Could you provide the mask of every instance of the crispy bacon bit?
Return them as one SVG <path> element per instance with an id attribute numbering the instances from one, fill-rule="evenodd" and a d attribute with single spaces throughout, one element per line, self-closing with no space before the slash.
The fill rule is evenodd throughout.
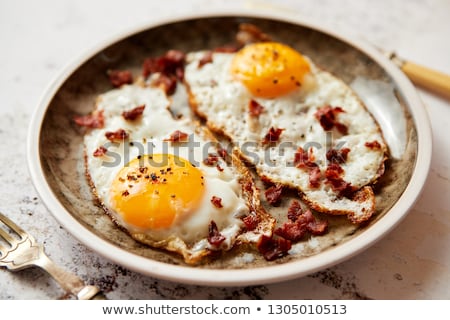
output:
<path id="1" fill-rule="evenodd" d="M 268 132 L 264 138 L 262 143 L 264 144 L 268 144 L 273 143 L 278 141 L 281 134 L 285 129 L 283 129 L 271 127 Z"/>
<path id="2" fill-rule="evenodd" d="M 100 157 L 106 154 L 107 153 L 107 149 L 105 147 L 101 146 L 98 148 L 93 152 L 93 156 L 96 157 Z"/>
<path id="3" fill-rule="evenodd" d="M 262 254 L 267 261 L 272 261 L 287 255 L 289 250 L 291 249 L 291 241 L 283 238 L 277 238 L 269 237 L 263 234 L 257 244 L 258 251 Z"/>
<path id="4" fill-rule="evenodd" d="M 276 185 L 269 188 L 265 191 L 265 195 L 266 199 L 271 205 L 275 206 L 279 204 L 281 200 L 282 190 L 283 192 L 283 186 L 281 185 Z"/>
<path id="5" fill-rule="evenodd" d="M 213 221 L 211 221 L 208 228 L 208 238 L 207 236 L 208 241 L 211 245 L 218 246 L 225 240 L 225 238 L 218 230 L 218 228 L 215 222 Z"/>
<path id="6" fill-rule="evenodd" d="M 103 111 L 98 111 L 100 112 L 95 112 L 91 115 L 77 116 L 74 117 L 74 121 L 77 125 L 95 129 L 96 128 L 103 128 L 104 126 L 104 120 Z"/>
<path id="7" fill-rule="evenodd" d="M 222 157 L 225 161 L 228 156 L 228 153 L 226 149 L 220 148 L 216 151 L 218 151 L 218 153 L 220 156 L 221 157 Z"/>
<path id="8" fill-rule="evenodd" d="M 169 142 L 187 142 L 188 140 L 188 134 L 180 131 L 178 129 L 171 134 L 169 138 L 165 139 L 164 140 L 164 141 Z"/>
<path id="9" fill-rule="evenodd" d="M 126 196 L 130 195 L 129 194 L 128 190 L 124 190 L 126 191 L 122 192 L 122 196 L 126 197 Z"/>
<path id="10" fill-rule="evenodd" d="M 286 222 L 281 227 L 276 229 L 274 232 L 278 235 L 293 242 L 297 242 L 301 240 L 307 232 L 309 232 L 314 235 L 321 235 L 325 233 L 327 229 L 328 225 L 328 221 L 318 221 L 313 215 L 310 210 L 304 211 L 299 202 L 293 201 L 291 205 L 288 210 L 288 217 L 290 221 Z"/>
<path id="11" fill-rule="evenodd" d="M 341 176 L 344 171 L 340 165 L 336 163 L 331 163 L 327 168 L 325 172 L 326 182 L 327 184 L 331 185 L 332 190 L 338 193 L 338 196 L 350 197 L 355 190 L 355 189 L 350 183 L 345 181 Z"/>
<path id="12" fill-rule="evenodd" d="M 370 149 L 376 150 L 380 150 L 381 148 L 381 147 L 380 143 L 376 140 L 373 141 L 364 143 L 366 144 L 364 145 Z"/>
<path id="13" fill-rule="evenodd" d="M 299 147 L 295 153 L 294 156 L 294 164 L 297 168 L 314 167 L 316 166 L 312 159 L 312 152 L 308 151 L 306 151 L 301 147 Z"/>
<path id="14" fill-rule="evenodd" d="M 224 170 L 224 168 L 223 168 L 218 164 L 217 163 L 216 167 L 219 172 L 223 172 Z"/>
<path id="15" fill-rule="evenodd" d="M 238 34 L 237 32 L 236 39 L 239 44 L 244 45 L 257 42 L 264 42 L 271 41 L 271 37 L 266 34 L 262 32 L 259 28 L 252 24 L 246 23 L 242 23 L 241 25 L 240 23 Z"/>
<path id="16" fill-rule="evenodd" d="M 287 216 L 290 221 L 295 222 L 298 218 L 303 212 L 303 209 L 298 201 L 293 201 L 288 209 L 288 211 Z"/>
<path id="17" fill-rule="evenodd" d="M 255 214 L 250 214 L 241 219 L 245 222 L 244 223 L 246 230 L 250 231 L 255 229 L 258 225 L 259 221 L 259 217 Z"/>
<path id="18" fill-rule="evenodd" d="M 327 160 L 331 163 L 334 163 L 341 164 L 346 162 L 348 154 L 350 151 L 350 149 L 348 148 L 344 148 L 342 149 L 329 149 L 326 154 L 326 156 Z"/>
<path id="19" fill-rule="evenodd" d="M 111 141 L 124 140 L 128 138 L 129 137 L 128 133 L 125 130 L 121 129 L 116 130 L 118 131 L 113 132 L 109 132 L 109 131 L 105 133 L 105 137 L 109 140 Z"/>
<path id="20" fill-rule="evenodd" d="M 311 187 L 316 188 L 320 187 L 321 174 L 320 167 L 314 162 L 312 160 L 313 157 L 312 152 L 306 151 L 303 148 L 299 147 L 296 152 L 294 156 L 294 164 L 297 168 L 306 169 L 309 175 L 309 183 Z"/>
<path id="21" fill-rule="evenodd" d="M 198 67 L 199 68 L 203 67 L 204 65 L 212 62 L 213 60 L 213 52 L 211 51 L 207 51 L 201 59 L 199 60 Z"/>
<path id="22" fill-rule="evenodd" d="M 347 126 L 341 123 L 337 119 L 337 114 L 345 112 L 341 107 L 332 107 L 329 105 L 327 105 L 318 109 L 315 114 L 316 119 L 319 120 L 322 127 L 325 131 L 330 131 L 335 127 L 342 134 L 347 134 L 348 130 Z"/>
<path id="23" fill-rule="evenodd" d="M 161 73 L 157 78 L 152 81 L 152 85 L 160 88 L 169 96 L 175 93 L 177 85 L 177 80 L 176 76 L 172 75 L 166 75 Z"/>
<path id="24" fill-rule="evenodd" d="M 208 166 L 212 166 L 217 165 L 217 164 L 219 160 L 218 156 L 214 154 L 208 154 L 208 156 L 207 158 L 203 160 L 203 163 Z"/>
<path id="25" fill-rule="evenodd" d="M 217 208 L 221 208 L 223 207 L 222 203 L 222 199 L 221 198 L 216 196 L 212 196 L 211 201 L 212 204 Z"/>
<path id="26" fill-rule="evenodd" d="M 256 101 L 252 99 L 251 99 L 248 106 L 249 108 L 249 112 L 250 116 L 254 117 L 258 117 L 264 110 L 264 107 Z"/>
<path id="27" fill-rule="evenodd" d="M 111 83 L 114 87 L 119 87 L 125 84 L 131 84 L 133 81 L 133 79 L 131 71 L 127 70 L 109 70 L 108 69 L 107 74 Z"/>
<path id="28" fill-rule="evenodd" d="M 136 107 L 128 111 L 124 111 L 122 114 L 123 118 L 126 120 L 135 120 L 144 113 L 145 105 L 141 105 L 141 106 Z"/>
<path id="29" fill-rule="evenodd" d="M 309 183 L 312 188 L 318 188 L 320 185 L 320 183 L 322 175 L 321 171 L 318 165 L 316 163 L 316 166 L 310 169 L 309 172 Z"/>
<path id="30" fill-rule="evenodd" d="M 143 76 L 146 78 L 151 74 L 159 72 L 165 75 L 171 75 L 180 76 L 180 72 L 179 70 L 184 68 L 185 60 L 185 55 L 183 52 L 176 50 L 168 50 L 163 56 L 155 57 L 151 57 L 144 60 L 143 67 Z"/>

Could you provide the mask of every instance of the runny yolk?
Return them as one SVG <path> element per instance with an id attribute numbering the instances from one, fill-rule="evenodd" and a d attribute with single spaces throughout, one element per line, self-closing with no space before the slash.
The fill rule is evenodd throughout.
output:
<path id="1" fill-rule="evenodd" d="M 204 186 L 202 172 L 185 159 L 171 154 L 153 154 L 140 156 L 121 169 L 112 184 L 110 191 L 113 207 L 127 223 L 140 228 L 151 229 L 160 229 L 169 228 L 177 219 L 182 218 L 192 213 L 200 204 L 204 191 Z"/>
<path id="2" fill-rule="evenodd" d="M 236 53 L 232 61 L 231 68 L 231 73 L 246 86 L 251 93 L 256 97 L 269 98 L 277 97 L 291 92 L 301 86 L 304 75 L 310 71 L 310 67 L 308 61 L 298 52 L 286 45 L 274 42 L 262 42 L 248 45 Z"/>

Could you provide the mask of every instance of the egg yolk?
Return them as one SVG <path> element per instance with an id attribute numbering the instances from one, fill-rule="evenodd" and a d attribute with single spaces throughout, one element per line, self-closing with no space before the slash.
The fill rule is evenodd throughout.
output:
<path id="1" fill-rule="evenodd" d="M 255 96 L 265 98 L 271 98 L 280 96 L 291 92 L 301 86 L 304 75 L 310 71 L 310 67 L 306 59 L 299 53 L 292 48 L 283 44 L 272 42 L 263 42 L 248 45 L 236 53 L 232 61 L 231 68 L 231 73 L 246 86 L 249 91 Z"/>
<path id="2" fill-rule="evenodd" d="M 140 228 L 149 229 L 160 229 L 169 228 L 176 220 L 187 216 L 199 207 L 204 191 L 204 186 L 202 172 L 185 159 L 171 154 L 155 154 L 140 156 L 121 169 L 112 184 L 110 192 L 113 206 L 127 223 Z"/>

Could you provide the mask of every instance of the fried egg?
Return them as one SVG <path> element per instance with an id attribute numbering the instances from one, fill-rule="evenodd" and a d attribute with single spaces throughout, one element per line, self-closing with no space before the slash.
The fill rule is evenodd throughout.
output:
<path id="1" fill-rule="evenodd" d="M 370 218 L 375 209 L 375 197 L 370 185 L 376 181 L 384 171 L 387 149 L 379 126 L 360 100 L 343 81 L 316 66 L 312 61 L 289 46 L 275 42 L 262 42 L 247 45 L 236 53 L 204 52 L 193 52 L 188 55 L 185 71 L 185 81 L 189 91 L 191 107 L 197 114 L 206 119 L 209 128 L 226 136 L 239 148 L 241 156 L 255 166 L 258 174 L 266 180 L 298 190 L 305 201 L 315 210 L 332 214 L 347 215 L 352 222 L 359 223 Z M 203 63 L 205 55 L 211 55 L 207 63 Z"/>
<path id="2" fill-rule="evenodd" d="M 203 258 L 214 252 L 229 250 L 238 242 L 256 242 L 262 234 L 271 234 L 274 222 L 260 206 L 258 193 L 249 174 L 236 155 L 231 154 L 231 165 L 219 156 L 220 148 L 208 131 L 197 126 L 189 119 L 174 119 L 169 109 L 170 102 L 163 90 L 135 85 L 124 85 L 119 89 L 115 89 L 98 96 L 94 114 L 101 114 L 104 122 L 103 127 L 90 130 L 84 137 L 86 160 L 86 170 L 95 194 L 115 223 L 130 234 L 135 239 L 151 246 L 179 253 L 188 264 L 200 263 Z M 250 231 L 246 229 L 243 218 L 256 215 L 260 224 Z"/>

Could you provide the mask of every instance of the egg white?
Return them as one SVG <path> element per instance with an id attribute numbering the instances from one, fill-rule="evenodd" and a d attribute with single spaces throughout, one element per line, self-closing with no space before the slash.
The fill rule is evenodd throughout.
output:
<path id="1" fill-rule="evenodd" d="M 326 170 L 327 165 L 326 152 L 331 148 L 351 148 L 347 161 L 341 165 L 344 170 L 343 179 L 359 189 L 373 182 L 379 177 L 382 170 L 387 148 L 378 125 L 359 99 L 346 84 L 329 73 L 320 69 L 309 59 L 311 70 L 304 78 L 300 89 L 286 95 L 270 99 L 253 97 L 247 88 L 231 74 L 230 68 L 234 53 L 213 53 L 212 62 L 199 67 L 199 62 L 206 52 L 201 51 L 188 54 L 188 63 L 185 70 L 185 81 L 189 89 L 191 104 L 195 112 L 207 120 L 208 126 L 213 130 L 224 134 L 240 147 L 241 155 L 255 165 L 258 173 L 272 181 L 300 190 L 305 200 L 317 210 L 336 214 L 349 214 L 357 223 L 368 218 L 368 211 L 373 211 L 374 199 L 373 194 L 363 203 L 356 203 L 351 199 L 341 197 L 326 184 L 322 182 L 319 188 L 312 188 L 309 183 L 308 171 L 294 167 L 292 161 L 298 146 L 312 151 L 322 173 Z M 339 113 L 339 121 L 348 126 L 348 133 L 344 135 L 324 130 L 315 116 L 318 109 L 327 105 L 340 106 L 345 112 Z M 271 127 L 284 129 L 276 146 L 265 146 L 260 143 Z M 264 107 L 264 111 L 257 117 L 252 117 L 248 111 L 248 105 L 251 98 Z M 369 149 L 364 143 L 378 140 L 381 149 Z"/>
<path id="2" fill-rule="evenodd" d="M 208 254 L 208 250 L 218 250 L 207 241 L 209 223 L 213 221 L 217 224 L 219 231 L 226 239 L 220 246 L 220 250 L 227 250 L 232 247 L 243 228 L 241 217 L 245 216 L 249 211 L 240 183 L 241 176 L 233 166 L 228 166 L 221 158 L 219 164 L 223 171 L 219 171 L 215 166 L 208 166 L 203 163 L 206 154 L 215 151 L 207 137 L 188 119 L 175 120 L 168 109 L 170 102 L 163 91 L 157 88 L 141 87 L 137 85 L 126 85 L 98 96 L 96 110 L 103 111 L 105 122 L 104 128 L 91 130 L 84 137 L 87 171 L 97 196 L 118 225 L 125 229 L 136 239 L 156 247 L 160 247 L 183 254 L 187 262 L 197 261 L 199 257 Z M 204 177 L 205 191 L 198 209 L 185 220 L 166 229 L 153 230 L 140 228 L 128 223 L 114 207 L 111 200 L 110 188 L 118 172 L 131 160 L 140 155 L 154 153 L 175 154 L 196 164 L 197 168 L 202 171 Z M 199 145 L 191 148 L 164 142 L 176 129 L 194 136 L 193 141 Z M 122 142 L 112 142 L 105 138 L 106 131 L 115 131 L 124 128 L 129 134 L 129 138 Z M 124 120 L 121 112 L 130 110 L 140 105 L 146 105 L 142 116 L 133 121 Z M 101 146 L 106 147 L 108 151 L 105 156 L 95 157 L 92 153 Z M 221 197 L 223 208 L 216 208 L 211 202 L 212 196 Z"/>

